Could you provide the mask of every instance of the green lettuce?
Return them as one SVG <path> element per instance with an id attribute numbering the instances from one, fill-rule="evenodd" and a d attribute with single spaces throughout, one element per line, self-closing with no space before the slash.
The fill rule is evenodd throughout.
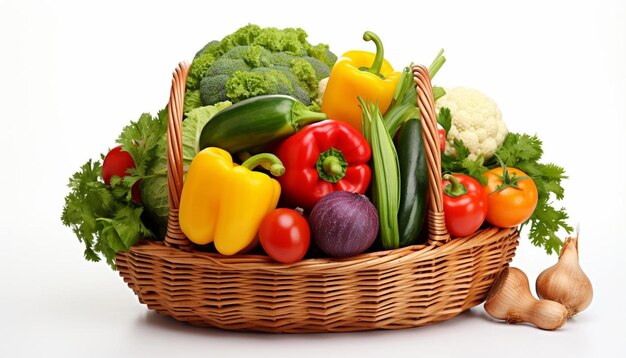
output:
<path id="1" fill-rule="evenodd" d="M 151 224 L 152 230 L 156 232 L 158 237 L 163 237 L 167 223 L 167 218 L 169 206 L 168 200 L 167 175 L 167 137 L 164 135 L 156 148 L 155 159 L 152 164 L 148 169 L 146 175 L 142 180 L 140 187 L 141 195 L 147 219 Z M 225 101 L 213 105 L 195 108 L 187 113 L 187 118 L 183 121 L 182 128 L 183 168 L 185 173 L 196 154 L 200 151 L 199 144 L 199 140 L 202 130 L 207 122 L 217 113 L 223 109 L 230 106 L 231 102 Z"/>

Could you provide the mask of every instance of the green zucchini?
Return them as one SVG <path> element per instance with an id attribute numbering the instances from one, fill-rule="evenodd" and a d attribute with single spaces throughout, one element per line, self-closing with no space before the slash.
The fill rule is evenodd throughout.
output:
<path id="1" fill-rule="evenodd" d="M 425 220 L 427 205 L 428 177 L 426 159 L 422 136 L 421 124 L 419 119 L 411 118 L 401 126 L 396 145 L 400 170 L 400 204 L 398 214 L 399 235 L 400 247 L 416 244 Z"/>
<path id="2" fill-rule="evenodd" d="M 262 147 L 273 143 L 292 135 L 305 125 L 326 119 L 328 115 L 308 110 L 306 106 L 291 96 L 283 95 L 265 95 L 250 98 L 239 102 L 219 112 L 206 123 L 202 130 L 199 141 L 200 149 L 211 147 L 219 147 L 231 153 L 236 153 Z"/>

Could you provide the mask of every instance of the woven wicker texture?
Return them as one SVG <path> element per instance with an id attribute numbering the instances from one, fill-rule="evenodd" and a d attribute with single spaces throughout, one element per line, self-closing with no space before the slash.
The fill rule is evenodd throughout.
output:
<path id="1" fill-rule="evenodd" d="M 429 209 L 428 213 L 429 233 L 428 244 L 437 246 L 444 244 L 450 240 L 450 237 L 446 230 L 443 212 L 442 185 L 441 162 L 438 131 L 432 88 L 428 71 L 425 67 L 421 65 L 413 66 L 413 73 L 417 88 L 417 102 L 421 116 L 422 132 L 425 145 L 424 149 L 426 154 L 429 180 Z"/>
<path id="2" fill-rule="evenodd" d="M 180 227 L 178 219 L 179 206 L 183 183 L 183 163 L 182 140 L 182 121 L 186 80 L 190 66 L 186 63 L 180 63 L 173 74 L 172 87 L 168 107 L 167 151 L 168 163 L 168 196 L 169 208 L 167 230 L 165 238 L 165 244 L 169 246 L 173 246 L 185 251 L 191 251 L 192 244 L 185 236 Z"/>
<path id="3" fill-rule="evenodd" d="M 345 259 L 315 258 L 288 265 L 275 263 L 266 256 L 254 255 L 222 256 L 218 254 L 195 251 L 178 227 L 178 203 L 182 181 L 182 163 L 180 129 L 184 91 L 188 65 L 182 63 L 174 73 L 169 110 L 168 145 L 170 205 L 170 214 L 165 244 L 151 241 L 138 243 L 130 251 L 117 254 L 116 262 L 120 275 L 148 308 L 198 326 L 209 326 L 232 330 L 303 333 L 312 332 L 330 332 L 409 328 L 443 321 L 483 302 L 497 274 L 513 259 L 520 235 L 517 229 L 486 228 L 470 236 L 451 240 L 445 229 L 442 200 L 439 147 L 433 98 L 428 72 L 423 66 L 415 66 L 413 71 L 418 90 L 417 102 L 421 112 L 429 173 L 429 237 L 427 245 L 417 245 L 394 250 L 367 253 Z"/>

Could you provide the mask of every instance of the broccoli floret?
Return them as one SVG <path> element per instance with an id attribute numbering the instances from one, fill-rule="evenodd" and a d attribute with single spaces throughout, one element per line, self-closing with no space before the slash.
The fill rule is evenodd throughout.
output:
<path id="1" fill-rule="evenodd" d="M 239 29 L 233 33 L 224 37 L 221 41 L 218 50 L 219 54 L 222 55 L 229 51 L 232 48 L 236 46 L 243 46 L 252 44 L 259 35 L 262 30 L 259 26 L 250 24 Z"/>
<path id="2" fill-rule="evenodd" d="M 252 68 L 263 67 L 271 65 L 271 52 L 264 48 L 260 46 L 256 45 L 250 45 L 248 46 L 238 46 L 231 48 L 228 52 L 223 55 L 223 57 L 233 59 L 239 59 L 244 60 L 246 64 Z"/>
<path id="3" fill-rule="evenodd" d="M 198 51 L 194 57 L 194 59 L 197 58 L 205 53 L 211 53 L 215 56 L 217 52 L 218 47 L 219 49 L 220 42 L 216 40 L 213 40 L 205 45 L 200 51 Z"/>
<path id="4" fill-rule="evenodd" d="M 222 57 L 214 63 L 209 70 L 206 77 L 210 77 L 219 75 L 223 75 L 232 76 L 235 72 L 240 71 L 248 71 L 252 68 L 246 64 L 244 60 L 240 59 L 233 59 Z"/>
<path id="5" fill-rule="evenodd" d="M 292 60 L 297 57 L 293 55 L 285 52 L 273 52 L 275 53 L 271 53 L 270 58 L 271 63 L 275 66 L 282 66 L 289 67 L 292 61 Z"/>
<path id="6" fill-rule="evenodd" d="M 306 60 L 312 67 L 315 73 L 316 79 L 318 82 L 322 79 L 330 76 L 330 69 L 326 64 L 315 58 L 308 56 L 304 56 L 306 57 L 302 57 L 302 59 Z"/>
<path id="7" fill-rule="evenodd" d="M 322 62 L 328 66 L 331 67 L 336 63 L 337 57 L 334 53 L 329 50 L 329 46 L 326 44 L 318 44 L 310 47 L 308 51 L 308 55 Z"/>
<path id="8" fill-rule="evenodd" d="M 218 41 L 212 41 L 207 44 L 199 51 L 195 55 L 190 67 L 188 75 L 187 84 L 187 89 L 195 90 L 199 88 L 200 81 L 206 76 L 211 67 L 220 56 L 218 50 L 220 42 Z"/>
<path id="9" fill-rule="evenodd" d="M 252 70 L 253 73 L 257 73 L 263 76 L 263 79 L 267 82 L 268 86 L 266 94 L 291 94 L 293 91 L 293 84 L 291 79 L 287 76 L 285 72 L 282 72 L 274 68 L 263 67 L 259 67 Z"/>
<path id="10" fill-rule="evenodd" d="M 237 102 L 247 98 L 261 95 L 274 94 L 281 94 L 290 95 L 304 103 L 305 105 L 309 105 L 311 101 L 307 91 L 301 87 L 298 80 L 288 68 L 281 66 L 276 66 L 272 67 L 263 67 L 254 69 L 248 72 L 240 71 L 234 74 L 226 84 L 226 94 L 232 102 Z"/>
<path id="11" fill-rule="evenodd" d="M 228 100 L 225 85 L 232 76 L 237 72 L 242 71 L 246 72 L 250 70 L 250 66 L 247 65 L 243 59 L 233 59 L 225 57 L 220 57 L 209 69 L 207 74 L 202 79 L 199 85 L 201 101 L 203 105 L 211 105 L 215 103 Z"/>
<path id="12" fill-rule="evenodd" d="M 226 83 L 226 94 L 233 103 L 252 97 L 267 94 L 269 87 L 268 81 L 264 77 L 262 74 L 251 72 L 237 71 Z"/>
<path id="13" fill-rule="evenodd" d="M 271 54 L 271 62 L 276 66 L 281 66 L 288 67 L 298 80 L 300 84 L 309 94 L 311 99 L 316 96 L 318 82 L 323 78 L 328 77 L 330 73 L 330 69 L 327 65 L 312 57 L 308 56 L 301 57 L 292 55 L 286 52 L 277 52 Z"/>
<path id="14" fill-rule="evenodd" d="M 311 104 L 311 100 L 306 90 L 299 86 L 295 88 L 294 87 L 294 91 L 291 95 L 298 100 L 304 104 L 308 106 Z"/>
<path id="15" fill-rule="evenodd" d="M 198 89 L 201 79 L 205 77 L 212 66 L 215 63 L 216 59 L 210 51 L 207 51 L 202 54 L 193 60 L 190 66 L 188 74 L 187 83 L 187 88 L 193 90 Z"/>
<path id="16" fill-rule="evenodd" d="M 275 71 L 280 73 L 288 79 L 291 85 L 291 89 L 296 87 L 300 85 L 299 84 L 298 80 L 288 67 L 284 66 L 272 66 L 270 67 L 265 69 L 261 69 L 261 68 L 255 70 L 262 72 L 260 73 L 262 73 L 266 72 L 270 70 Z M 289 93 L 284 93 L 287 94 Z"/>
<path id="17" fill-rule="evenodd" d="M 297 99 L 306 105 L 310 105 L 311 101 L 307 91 L 301 85 L 299 80 L 289 68 L 285 66 L 274 66 L 270 68 L 272 70 L 281 72 L 291 83 L 291 91 L 287 92 L 279 92 L 279 94 L 285 94 L 290 95 Z"/>
<path id="18" fill-rule="evenodd" d="M 290 69 L 298 79 L 301 85 L 308 93 L 310 98 L 313 98 L 317 96 L 318 81 L 316 75 L 315 71 L 309 62 L 302 58 L 296 58 L 291 62 Z"/>
<path id="19" fill-rule="evenodd" d="M 227 92 L 226 87 L 227 82 L 230 80 L 230 76 L 226 75 L 217 75 L 215 76 L 208 76 L 202 79 L 200 83 L 200 98 L 203 105 L 211 105 L 220 102 L 228 100 Z"/>
<path id="20" fill-rule="evenodd" d="M 261 46 L 273 52 L 288 52 L 294 55 L 301 56 L 306 55 L 308 48 L 312 46 L 306 41 L 307 35 L 305 31 L 299 28 L 286 28 L 281 30 L 276 28 L 263 28 L 255 39 L 253 43 Z"/>
<path id="21" fill-rule="evenodd" d="M 320 44 L 313 46 L 307 40 L 307 33 L 299 28 L 262 28 L 256 25 L 247 25 L 218 41 L 209 42 L 196 54 L 190 68 L 187 83 L 188 93 L 192 96 L 185 102 L 187 110 L 198 104 L 198 96 L 204 106 L 228 99 L 235 101 L 264 93 L 283 93 L 291 95 L 308 105 L 317 94 L 317 84 L 321 78 L 327 77 L 331 69 L 325 66 L 332 66 L 336 60 L 336 56 L 328 50 L 328 45 Z M 268 68 L 279 72 L 277 73 L 266 70 L 252 71 L 257 68 Z M 228 88 L 218 88 L 220 83 L 229 83 Z M 243 72 L 235 78 L 236 72 Z"/>

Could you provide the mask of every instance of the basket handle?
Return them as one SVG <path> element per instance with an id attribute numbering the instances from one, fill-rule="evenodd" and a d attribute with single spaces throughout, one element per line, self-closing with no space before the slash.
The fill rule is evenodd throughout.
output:
<path id="1" fill-rule="evenodd" d="M 430 77 L 427 68 L 421 65 L 417 65 L 413 67 L 413 74 L 417 92 L 417 103 L 421 114 L 422 134 L 425 145 L 425 150 L 427 163 L 429 183 L 429 195 L 428 224 L 429 230 L 428 245 L 441 246 L 450 240 L 450 236 L 446 229 L 443 208 L 442 185 L 441 162 L 440 146 L 434 101 Z"/>
<path id="2" fill-rule="evenodd" d="M 189 251 L 192 249 L 192 244 L 181 230 L 179 223 L 179 206 L 183 183 L 183 162 L 182 139 L 182 122 L 184 101 L 184 97 L 186 89 L 186 82 L 189 69 L 189 64 L 185 62 L 181 62 L 175 70 L 173 76 L 168 108 L 167 147 L 168 175 L 168 198 L 169 206 L 167 230 L 165 237 L 165 244 L 182 250 Z"/>

